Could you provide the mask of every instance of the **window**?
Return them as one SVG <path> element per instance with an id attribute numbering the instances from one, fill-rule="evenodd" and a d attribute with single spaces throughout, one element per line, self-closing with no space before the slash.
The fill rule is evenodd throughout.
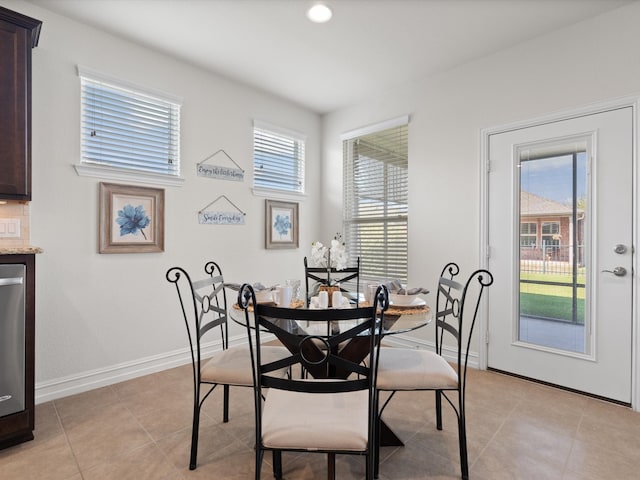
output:
<path id="1" fill-rule="evenodd" d="M 537 224 L 529 222 L 524 222 L 520 224 L 520 246 L 524 246 L 535 247 L 537 238 Z"/>
<path id="2" fill-rule="evenodd" d="M 360 256 L 362 278 L 374 279 L 397 279 L 406 283 L 408 276 L 408 117 L 388 121 L 383 125 L 363 129 L 343 136 L 344 200 L 344 237 L 350 257 Z"/>
<path id="3" fill-rule="evenodd" d="M 541 239 L 542 243 L 543 254 L 546 259 L 557 261 L 562 259 L 560 258 L 561 250 L 560 222 L 543 222 L 541 228 L 542 235 Z"/>
<path id="4" fill-rule="evenodd" d="M 560 246 L 560 226 L 559 222 L 543 222 L 542 225 L 542 239 L 543 245 L 552 246 Z"/>
<path id="5" fill-rule="evenodd" d="M 168 176 L 178 176 L 180 172 L 180 100 L 176 98 L 119 81 L 79 66 L 79 74 L 81 78 L 81 163 L 110 167 L 135 172 L 143 172 Z"/>
<path id="6" fill-rule="evenodd" d="M 304 193 L 305 135 L 290 131 L 261 122 L 254 121 L 254 187 L 261 189 L 272 189 L 292 193 Z"/>

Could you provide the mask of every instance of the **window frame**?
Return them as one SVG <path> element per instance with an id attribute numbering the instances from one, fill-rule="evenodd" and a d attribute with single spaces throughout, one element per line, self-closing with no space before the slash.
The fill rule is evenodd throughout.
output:
<path id="1" fill-rule="evenodd" d="M 397 279 L 404 283 L 408 282 L 408 263 L 409 247 L 408 243 L 409 217 L 408 152 L 409 120 L 408 115 L 346 133 L 341 136 L 343 148 L 343 235 L 351 259 L 360 258 L 361 279 L 376 281 Z M 354 168 L 354 146 L 359 139 L 365 138 L 371 134 L 384 134 L 398 128 L 405 128 L 398 133 L 404 136 L 405 160 L 400 163 L 379 159 L 383 174 L 381 187 L 382 193 L 382 215 L 372 216 L 354 214 L 358 202 L 357 198 L 363 199 L 365 197 L 356 193 L 357 188 L 348 184 L 356 174 Z M 361 226 L 370 225 L 381 222 L 383 248 L 377 248 L 384 253 L 384 261 L 368 261 L 363 252 L 367 249 L 376 249 L 363 244 Z M 399 202 L 397 198 L 389 197 L 391 180 L 401 186 L 404 202 Z M 370 245 L 376 245 L 379 235 L 372 231 L 368 237 Z M 393 245 L 395 253 L 392 260 L 388 254 L 388 245 Z M 363 156 L 361 164 L 367 161 L 377 161 L 369 157 L 365 160 Z M 399 177 L 397 173 L 405 169 L 405 173 Z M 395 167 L 395 179 L 392 175 Z"/>
<path id="2" fill-rule="evenodd" d="M 175 122 L 175 128 L 172 134 L 176 136 L 174 143 L 177 156 L 178 169 L 176 174 L 154 172 L 99 163 L 81 158 L 85 148 L 85 140 L 82 130 L 84 123 L 82 116 L 85 112 L 81 100 L 80 111 L 80 125 L 81 157 L 79 162 L 74 165 L 77 175 L 119 181 L 125 181 L 145 184 L 173 186 L 181 186 L 185 180 L 180 174 L 181 169 L 180 154 L 180 121 L 182 98 L 162 91 L 138 85 L 128 81 L 79 65 L 77 65 L 77 72 L 81 82 L 81 95 L 84 95 L 84 88 L 83 79 L 93 82 L 99 82 L 118 90 L 129 91 L 134 95 L 144 96 L 171 104 L 177 108 L 177 118 Z"/>
<path id="3" fill-rule="evenodd" d="M 528 247 L 535 248 L 537 243 L 537 222 L 520 222 L 520 247 Z M 526 226 L 526 232 L 523 232 L 523 226 Z M 527 240 L 527 242 L 523 242 L 523 240 Z M 530 241 L 533 239 L 533 242 Z"/>
<path id="4" fill-rule="evenodd" d="M 544 236 L 555 236 L 560 234 L 560 221 L 544 221 L 541 225 L 541 235 Z M 545 227 L 550 227 L 551 231 L 547 232 L 545 232 Z M 555 230 L 557 231 L 552 231 Z"/>
<path id="5" fill-rule="evenodd" d="M 294 198 L 306 196 L 306 176 L 305 172 L 306 160 L 306 147 L 307 135 L 297 131 L 274 125 L 260 120 L 254 119 L 253 124 L 252 136 L 253 140 L 253 151 L 252 155 L 253 165 L 253 169 L 252 190 L 255 195 L 268 196 L 273 196 L 285 198 Z M 260 152 L 264 155 L 272 154 L 274 152 L 264 149 L 260 150 L 256 148 L 258 143 L 263 143 L 266 136 L 277 138 L 283 142 L 291 143 L 291 149 L 296 153 L 289 158 L 294 162 L 291 167 L 296 173 L 291 175 L 289 179 L 292 184 L 295 178 L 299 183 L 299 189 L 295 190 L 288 188 L 278 188 L 273 186 L 263 185 L 257 185 L 256 181 L 259 176 L 256 171 L 257 169 L 257 157 L 256 152 Z M 281 175 L 277 171 L 271 170 L 274 175 Z M 276 169 L 283 164 L 270 166 Z"/>

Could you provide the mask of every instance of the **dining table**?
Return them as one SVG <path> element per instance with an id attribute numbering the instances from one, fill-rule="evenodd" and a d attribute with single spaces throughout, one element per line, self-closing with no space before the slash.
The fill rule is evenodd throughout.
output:
<path id="1" fill-rule="evenodd" d="M 305 320 L 273 319 L 282 332 L 277 335 L 279 341 L 293 353 L 299 353 L 301 343 L 312 350 L 304 352 L 305 357 L 311 358 L 315 355 L 321 356 L 320 346 L 315 347 L 308 342 L 300 342 L 301 338 L 312 336 L 321 338 L 337 332 L 331 328 L 336 328 L 337 322 L 331 322 L 331 313 L 335 308 L 327 308 L 327 322 L 309 324 Z M 431 308 L 423 299 L 418 299 L 410 305 L 398 305 L 390 304 L 382 317 L 382 338 L 389 336 L 404 334 L 426 326 L 431 322 L 432 318 Z M 350 361 L 357 363 L 366 361 L 369 354 L 370 342 L 366 334 L 340 345 L 338 355 Z M 380 434 L 381 446 L 402 446 L 403 442 L 382 420 Z M 344 374 L 338 369 L 329 372 L 323 367 L 309 365 L 308 374 L 315 378 L 345 378 Z M 244 309 L 235 302 L 229 310 L 229 317 L 235 322 L 246 327 L 246 318 Z M 312 303 L 309 308 L 302 300 L 293 299 L 288 308 L 297 309 L 314 308 Z M 345 299 L 345 304 L 339 308 L 355 308 L 355 303 L 348 303 Z M 366 301 L 360 301 L 357 306 L 362 307 L 370 306 Z M 272 302 L 264 302 L 269 305 L 276 305 Z M 248 309 L 252 312 L 253 306 L 249 305 Z"/>

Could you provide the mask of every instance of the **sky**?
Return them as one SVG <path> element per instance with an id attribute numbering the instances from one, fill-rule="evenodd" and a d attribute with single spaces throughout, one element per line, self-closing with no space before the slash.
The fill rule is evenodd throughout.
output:
<path id="1" fill-rule="evenodd" d="M 525 161 L 521 161 L 521 190 L 565 204 L 572 204 L 572 174 L 573 168 L 571 155 Z M 577 157 L 577 199 L 585 196 L 587 182 L 586 167 L 586 153 L 579 153 Z"/>

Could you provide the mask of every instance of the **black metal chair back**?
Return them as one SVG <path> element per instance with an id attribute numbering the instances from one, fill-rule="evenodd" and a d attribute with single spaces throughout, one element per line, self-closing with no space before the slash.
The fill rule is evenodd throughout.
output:
<path id="1" fill-rule="evenodd" d="M 457 409 L 455 404 L 447 395 L 447 389 L 436 390 L 436 425 L 438 430 L 442 430 L 442 397 L 446 400 L 454 410 L 458 418 L 458 428 L 462 478 L 469 479 L 468 467 L 466 433 L 466 411 L 465 406 L 467 371 L 469 352 L 473 331 L 477 321 L 482 295 L 485 289 L 493 283 L 493 276 L 489 271 L 480 269 L 472 273 L 464 283 L 457 282 L 456 277 L 460 271 L 459 266 L 455 263 L 451 262 L 444 267 L 439 278 L 436 305 L 436 339 L 436 353 L 442 357 L 445 332 L 453 336 L 457 345 L 457 359 L 455 367 L 458 380 L 457 389 L 448 389 L 457 391 Z"/>
<path id="2" fill-rule="evenodd" d="M 457 263 L 450 262 L 444 267 L 439 278 L 436 302 L 436 336 L 435 340 L 437 353 L 442 356 L 443 343 L 445 331 L 453 336 L 457 344 L 457 371 L 461 398 L 464 399 L 464 391 L 466 380 L 466 372 L 471 338 L 476 323 L 482 296 L 484 289 L 493 284 L 493 275 L 487 270 L 477 270 L 470 275 L 464 284 L 458 282 L 455 277 L 461 272 Z"/>
<path id="3" fill-rule="evenodd" d="M 372 478 L 375 428 L 377 415 L 376 398 L 376 380 L 381 332 L 379 326 L 384 319 L 384 312 L 389 306 L 388 292 L 385 286 L 378 287 L 373 306 L 356 308 L 332 309 L 294 309 L 274 307 L 268 304 L 257 304 L 253 288 L 248 284 L 244 284 L 239 292 L 238 304 L 244 308 L 254 371 L 254 392 L 256 423 L 256 477 L 258 479 L 263 450 L 274 450 L 274 473 L 277 479 L 281 477 L 280 451 L 285 448 L 276 450 L 262 444 L 263 388 L 275 389 L 308 394 L 329 394 L 367 390 L 368 394 L 368 450 L 364 452 L 316 450 L 330 453 L 329 462 L 336 453 L 367 455 L 367 478 Z M 283 340 L 291 352 L 288 357 L 274 362 L 265 362 L 261 353 L 262 337 L 266 334 L 271 334 Z M 367 338 L 371 361 L 366 364 L 343 357 L 339 347 L 350 341 Z M 285 378 L 272 375 L 284 368 L 291 369 L 299 368 L 309 372 L 315 378 L 307 379 L 291 375 Z M 300 451 L 295 445 L 286 450 Z"/>
<path id="4" fill-rule="evenodd" d="M 356 266 L 338 270 L 336 268 L 324 267 L 309 267 L 307 257 L 304 257 L 306 297 L 306 306 L 309 307 L 310 302 L 314 289 L 310 289 L 310 279 L 321 286 L 330 286 L 329 282 L 333 285 L 340 284 L 340 290 L 350 295 L 352 303 L 359 304 L 360 281 L 360 257 L 357 257 Z M 356 289 L 355 293 L 345 288 L 346 284 L 355 282 Z"/>
<path id="5" fill-rule="evenodd" d="M 194 376 L 198 377 L 196 365 L 201 366 L 201 339 L 206 333 L 219 326 L 223 349 L 228 348 L 227 300 L 222 273 L 219 266 L 214 262 L 209 262 L 205 265 L 204 270 L 208 277 L 194 282 L 187 272 L 181 267 L 174 267 L 168 270 L 166 276 L 167 280 L 175 285 L 187 330 L 194 370 Z"/>
<path id="6" fill-rule="evenodd" d="M 461 271 L 456 263 L 448 263 L 443 269 L 439 277 L 436 302 L 435 324 L 436 352 L 425 349 L 393 348 L 384 349 L 379 362 L 378 392 L 387 391 L 392 392 L 381 405 L 378 415 L 379 423 L 383 412 L 397 391 L 435 391 L 436 415 L 436 425 L 438 430 L 442 430 L 442 398 L 450 404 L 457 416 L 461 472 L 463 480 L 469 479 L 466 433 L 466 423 L 465 402 L 467 367 L 471 337 L 476 323 L 484 289 L 493 284 L 493 277 L 488 270 L 475 270 L 463 284 L 456 277 Z M 454 337 L 457 350 L 455 363 L 443 353 L 445 333 Z M 376 470 L 379 465 L 379 444 L 376 453 Z"/>
<path id="7" fill-rule="evenodd" d="M 219 265 L 211 261 L 204 265 L 204 271 L 208 276 L 201 280 L 193 281 L 187 272 L 181 267 L 174 267 L 169 269 L 166 274 L 166 280 L 175 285 L 181 310 L 187 331 L 192 361 L 194 395 L 191 456 L 190 461 L 190 469 L 196 469 L 199 421 L 202 404 L 218 384 L 203 380 L 202 375 L 203 368 L 209 359 L 202 359 L 202 339 L 208 333 L 218 330 L 223 351 L 228 349 L 227 301 L 222 272 Z M 224 384 L 223 422 L 228 422 L 229 402 L 229 385 Z M 205 395 L 201 395 L 203 383 L 209 388 Z"/>

